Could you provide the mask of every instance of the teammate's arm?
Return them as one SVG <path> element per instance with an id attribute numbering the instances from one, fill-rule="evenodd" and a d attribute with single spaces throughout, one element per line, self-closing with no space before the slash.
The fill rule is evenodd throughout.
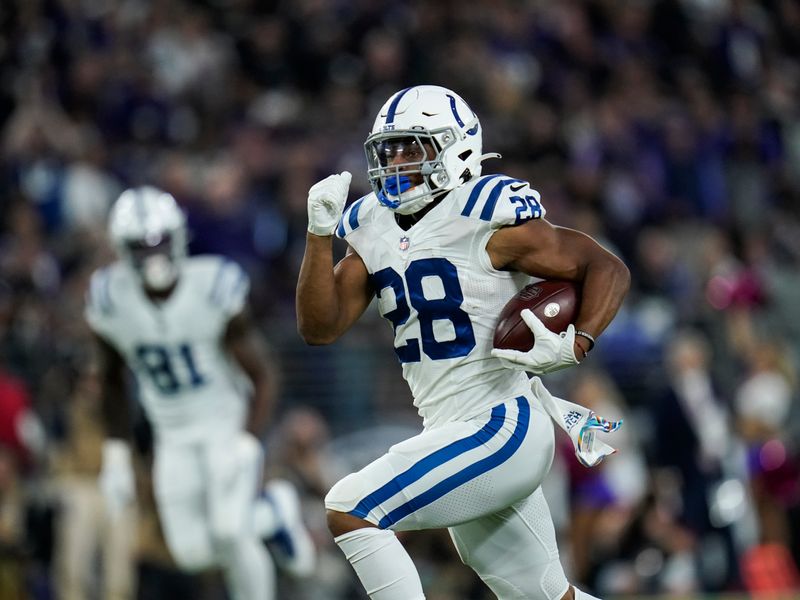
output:
<path id="1" fill-rule="evenodd" d="M 227 350 L 240 366 L 253 383 L 253 392 L 245 429 L 259 439 L 263 433 L 272 412 L 277 384 L 276 373 L 265 342 L 257 328 L 249 310 L 245 308 L 229 320 L 224 337 L 224 343 Z"/>
<path id="2" fill-rule="evenodd" d="M 517 226 L 502 228 L 493 235 L 487 245 L 487 251 L 494 267 L 503 270 L 517 270 L 537 277 L 570 280 L 581 284 L 582 289 L 580 310 L 575 325 L 575 329 L 584 331 L 595 337 L 603 331 L 615 316 L 630 286 L 630 274 L 623 262 L 587 235 L 572 229 L 555 226 L 544 219 L 536 219 Z M 589 348 L 589 341 L 577 335 L 576 343 L 584 354 Z"/>
<path id="3" fill-rule="evenodd" d="M 298 330 L 303 339 L 309 344 L 318 345 L 331 343 L 340 337 L 365 311 L 374 294 L 369 282 L 368 272 L 360 256 L 350 247 L 343 259 L 333 267 L 332 236 L 319 236 L 308 233 L 296 291 L 296 303 Z"/>
<path id="4" fill-rule="evenodd" d="M 124 509 L 132 502 L 135 496 L 135 489 L 133 465 L 129 440 L 132 430 L 131 404 L 126 389 L 126 380 L 127 367 L 123 356 L 108 342 L 99 335 L 95 335 L 95 345 L 100 376 L 102 413 L 106 432 L 106 439 L 103 444 L 101 466 L 98 482 L 110 514 L 115 518 L 123 514 Z"/>
<path id="5" fill-rule="evenodd" d="M 95 346 L 100 378 L 102 414 L 107 438 L 117 439 L 127 441 L 130 437 L 132 430 L 132 421 L 130 401 L 127 393 L 125 380 L 127 369 L 124 358 L 110 343 L 95 333 Z"/>

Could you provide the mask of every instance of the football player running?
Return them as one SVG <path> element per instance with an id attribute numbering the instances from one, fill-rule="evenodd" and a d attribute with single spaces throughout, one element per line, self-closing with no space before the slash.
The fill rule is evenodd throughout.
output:
<path id="1" fill-rule="evenodd" d="M 372 192 L 345 208 L 351 173 L 334 174 L 312 186 L 308 196 L 308 235 L 297 290 L 298 330 L 308 344 L 330 344 L 348 330 L 376 296 L 381 313 L 393 326 L 395 350 L 423 421 L 423 433 L 390 448 L 384 456 L 338 482 L 326 496 L 329 529 L 373 600 L 416 600 L 425 598 L 418 573 L 394 532 L 447 527 L 460 556 L 501 600 L 592 598 L 568 583 L 560 563 L 552 520 L 540 485 L 550 466 L 554 449 L 553 424 L 541 404 L 552 399 L 536 377 L 531 384 L 525 371 L 541 375 L 580 363 L 615 315 L 629 286 L 629 272 L 622 262 L 583 233 L 549 224 L 538 193 L 525 181 L 502 175 L 480 176 L 483 155 L 481 123 L 465 101 L 449 89 L 427 85 L 408 88 L 394 94 L 381 108 L 365 146 Z M 503 304 L 533 277 L 573 280 L 582 286 L 581 308 L 575 324 L 560 335 L 548 331 L 530 311 L 522 311 L 537 340 L 529 353 L 492 350 L 493 329 Z M 331 241 L 334 234 L 348 242 L 347 255 L 334 266 Z"/>
<path id="2" fill-rule="evenodd" d="M 309 574 L 314 568 L 315 550 L 302 522 L 297 495 L 290 483 L 278 479 L 262 487 L 262 450 L 259 438 L 266 424 L 271 402 L 272 384 L 263 342 L 247 312 L 249 279 L 237 264 L 218 256 L 188 257 L 185 217 L 172 196 L 151 186 L 126 190 L 112 207 L 108 231 L 121 260 L 92 274 L 85 315 L 96 336 L 100 361 L 104 413 L 108 437 L 104 445 L 100 484 L 112 513 L 134 500 L 134 482 L 129 443 L 131 421 L 125 376 L 127 366 L 134 373 L 139 400 L 154 430 L 153 482 L 156 505 L 168 548 L 178 567 L 189 572 L 215 567 L 222 569 L 230 595 L 236 600 L 276 599 L 274 567 L 265 541 L 279 566 L 298 576 Z"/>

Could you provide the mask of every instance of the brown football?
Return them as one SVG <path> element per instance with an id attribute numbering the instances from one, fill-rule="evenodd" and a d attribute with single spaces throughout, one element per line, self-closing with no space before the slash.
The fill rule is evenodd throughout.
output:
<path id="1" fill-rule="evenodd" d="M 493 346 L 497 348 L 527 351 L 534 346 L 534 335 L 521 318 L 520 312 L 527 307 L 539 318 L 550 331 L 561 333 L 577 318 L 580 301 L 579 287 L 572 282 L 557 280 L 544 280 L 526 286 L 511 298 L 502 309 L 494 332 Z"/>

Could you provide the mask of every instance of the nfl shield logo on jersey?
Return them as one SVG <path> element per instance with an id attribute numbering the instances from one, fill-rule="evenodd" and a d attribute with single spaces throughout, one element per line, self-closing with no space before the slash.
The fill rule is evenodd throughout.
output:
<path id="1" fill-rule="evenodd" d="M 406 236 L 402 236 L 400 239 L 399 244 L 399 248 L 401 251 L 405 251 L 409 249 L 410 243 L 410 239 Z"/>

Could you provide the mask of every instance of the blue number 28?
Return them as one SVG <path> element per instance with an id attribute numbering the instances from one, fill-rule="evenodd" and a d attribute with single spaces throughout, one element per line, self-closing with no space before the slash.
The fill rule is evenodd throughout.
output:
<path id="1" fill-rule="evenodd" d="M 524 197 L 518 196 L 512 196 L 508 199 L 514 204 L 518 204 L 515 211 L 516 218 L 515 223 L 517 225 L 523 222 L 536 218 L 540 218 L 542 215 L 542 210 L 541 205 L 535 197 L 530 195 Z"/>
<path id="2" fill-rule="evenodd" d="M 476 346 L 474 333 L 469 316 L 461 307 L 464 299 L 456 268 L 451 262 L 442 258 L 427 258 L 411 262 L 405 272 L 405 279 L 390 266 L 373 274 L 372 279 L 378 298 L 388 288 L 392 288 L 396 301 L 396 308 L 382 315 L 391 322 L 395 330 L 407 322 L 411 315 L 411 307 L 417 312 L 420 327 L 420 339 L 415 338 L 407 339 L 405 345 L 394 348 L 401 363 L 421 361 L 421 352 L 431 359 L 440 360 L 466 356 Z M 437 341 L 434 336 L 434 323 L 437 319 L 451 321 L 455 334 L 453 340 Z M 445 296 L 439 298 L 425 298 L 422 280 L 427 277 L 440 279 Z"/>

